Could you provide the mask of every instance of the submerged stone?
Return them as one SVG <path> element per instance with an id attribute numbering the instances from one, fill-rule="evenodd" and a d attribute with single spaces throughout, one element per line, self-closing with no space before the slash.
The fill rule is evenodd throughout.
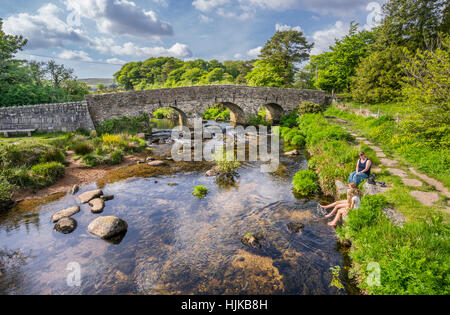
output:
<path id="1" fill-rule="evenodd" d="M 287 225 L 288 230 L 292 233 L 294 234 L 298 233 L 304 228 L 304 224 L 300 222 L 289 222 Z"/>
<path id="2" fill-rule="evenodd" d="M 73 232 L 77 227 L 77 221 L 72 218 L 67 218 L 67 217 L 59 220 L 56 224 L 54 228 L 56 231 L 65 234 L 69 234 Z"/>
<path id="3" fill-rule="evenodd" d="M 261 248 L 260 240 L 261 242 L 264 238 L 265 237 L 261 234 L 257 233 L 256 234 L 252 233 L 248 233 L 242 237 L 241 242 L 244 245 L 248 247 L 257 248 Z"/>
<path id="4" fill-rule="evenodd" d="M 164 161 L 151 161 L 153 162 L 149 162 L 148 165 L 153 167 L 168 166 L 168 163 Z"/>

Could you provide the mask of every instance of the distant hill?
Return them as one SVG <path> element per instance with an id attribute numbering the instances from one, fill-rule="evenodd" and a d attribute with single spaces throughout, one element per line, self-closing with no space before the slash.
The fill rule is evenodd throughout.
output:
<path id="1" fill-rule="evenodd" d="M 102 78 L 88 78 L 86 79 L 79 79 L 78 81 L 85 83 L 91 88 L 96 88 L 98 84 L 102 84 L 107 87 L 108 87 L 115 83 L 114 79 Z"/>

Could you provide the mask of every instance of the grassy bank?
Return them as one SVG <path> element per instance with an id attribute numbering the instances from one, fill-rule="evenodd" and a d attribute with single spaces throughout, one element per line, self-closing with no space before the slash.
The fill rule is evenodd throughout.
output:
<path id="1" fill-rule="evenodd" d="M 392 176 L 383 169 L 376 178 L 387 183 L 391 190 L 381 195 L 363 197 L 361 208 L 350 212 L 347 222 L 336 230 L 339 238 L 351 240 L 352 244 L 349 254 L 352 261 L 350 275 L 357 279 L 359 288 L 368 294 L 448 294 L 450 290 L 450 253 L 450 242 L 449 215 L 443 212 L 440 204 L 431 207 L 423 206 L 409 194 L 409 188 L 396 176 Z M 374 151 L 363 145 L 357 144 L 354 138 L 341 126 L 330 122 L 320 113 L 304 115 L 297 119 L 296 127 L 282 127 L 281 133 L 285 141 L 303 143 L 310 156 L 309 164 L 315 175 L 308 171 L 301 171 L 293 180 L 294 189 L 304 193 L 315 192 L 314 179 L 317 181 L 322 192 L 328 195 L 335 195 L 334 183 L 336 179 L 345 181 L 354 169 L 358 157 L 357 152 L 363 149 L 376 166 L 379 162 Z M 382 209 L 389 206 L 394 208 L 406 218 L 407 222 L 401 227 L 396 226 L 384 216 Z M 344 113 L 339 113 L 334 109 L 329 109 L 326 114 L 346 118 Z M 372 125 L 383 125 L 384 119 L 370 119 Z M 380 284 L 376 281 L 377 267 L 380 271 Z M 360 120 L 361 128 L 371 128 L 364 125 L 364 121 Z M 424 186 L 424 190 L 431 189 Z"/>
<path id="2" fill-rule="evenodd" d="M 95 132 L 89 134 L 85 132 L 71 133 L 39 134 L 32 137 L 20 138 L 0 138 L 0 210 L 10 209 L 12 203 L 12 199 L 15 192 L 25 188 L 38 189 L 50 186 L 64 176 L 65 168 L 68 164 L 66 157 L 69 152 L 74 160 L 78 160 L 86 167 L 91 167 L 99 165 L 116 165 L 122 162 L 125 154 L 131 154 L 142 151 L 146 145 L 144 140 L 124 133 L 120 134 L 106 134 L 99 135 Z"/>
<path id="3" fill-rule="evenodd" d="M 366 118 L 344 111 L 338 109 L 334 107 L 331 107 L 324 113 L 329 116 L 334 116 L 352 122 L 348 127 L 361 135 L 378 144 L 386 151 L 395 155 L 399 160 L 440 181 L 448 188 L 450 188 L 450 147 L 442 143 L 435 143 L 432 136 L 424 134 L 419 137 L 404 131 L 401 124 L 399 124 L 395 121 L 393 116 L 384 116 L 378 119 L 372 117 Z"/>

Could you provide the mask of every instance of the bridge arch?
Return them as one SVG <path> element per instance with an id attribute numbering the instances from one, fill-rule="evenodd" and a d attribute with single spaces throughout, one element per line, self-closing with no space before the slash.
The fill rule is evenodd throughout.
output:
<path id="1" fill-rule="evenodd" d="M 174 110 L 178 115 L 179 122 L 179 126 L 188 126 L 188 118 L 185 112 L 178 108 L 173 106 L 167 106 L 170 108 Z"/>
<path id="2" fill-rule="evenodd" d="M 246 116 L 242 108 L 236 104 L 229 102 L 218 102 L 224 105 L 230 112 L 230 121 L 233 123 L 241 124 L 245 125 L 247 122 Z"/>
<path id="3" fill-rule="evenodd" d="M 280 122 L 281 118 L 284 113 L 284 112 L 283 108 L 279 105 L 275 103 L 268 103 L 270 104 L 266 104 L 263 106 L 266 110 L 266 121 L 274 123 L 276 123 Z"/>

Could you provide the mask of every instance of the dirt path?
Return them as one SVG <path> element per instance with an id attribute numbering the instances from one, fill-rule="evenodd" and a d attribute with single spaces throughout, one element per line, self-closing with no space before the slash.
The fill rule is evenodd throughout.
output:
<path id="1" fill-rule="evenodd" d="M 437 202 L 440 200 L 439 192 L 447 198 L 450 198 L 450 192 L 442 183 L 426 175 L 419 172 L 412 167 L 408 167 L 407 171 L 398 168 L 399 164 L 398 160 L 387 158 L 387 154 L 381 149 L 365 138 L 351 131 L 347 127 L 350 123 L 341 119 L 335 119 L 335 121 L 345 126 L 343 126 L 350 134 L 356 138 L 356 140 L 367 145 L 377 153 L 377 157 L 379 157 L 381 162 L 380 166 L 386 167 L 388 172 L 394 175 L 400 177 L 405 185 L 411 187 L 423 187 L 423 181 L 434 188 L 438 192 L 412 191 L 411 190 L 410 195 L 420 202 L 423 205 L 428 206 L 432 206 Z M 446 211 L 450 213 L 450 207 L 446 205 Z M 381 171 L 380 167 L 373 170 L 377 172 Z M 410 178 L 415 176 L 421 179 Z"/>

